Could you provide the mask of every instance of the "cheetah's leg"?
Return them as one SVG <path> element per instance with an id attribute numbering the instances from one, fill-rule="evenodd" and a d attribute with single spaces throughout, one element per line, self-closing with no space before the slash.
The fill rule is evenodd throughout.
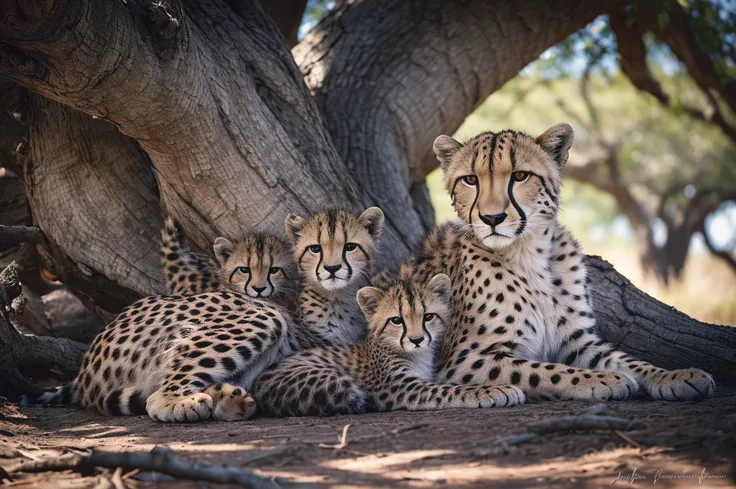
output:
<path id="1" fill-rule="evenodd" d="M 556 330 L 564 339 L 557 360 L 571 366 L 610 371 L 618 371 L 632 376 L 654 399 L 677 400 L 690 400 L 703 398 L 711 395 L 715 387 L 712 377 L 704 371 L 697 369 L 685 369 L 668 371 L 632 357 L 603 342 L 593 331 L 595 320 L 587 287 L 587 271 L 580 252 L 580 246 L 568 231 L 560 229 L 554 238 L 552 255 L 557 257 L 551 263 L 554 279 L 556 306 L 560 314 Z"/>
<path id="2" fill-rule="evenodd" d="M 204 393 L 208 395 L 213 399 L 213 417 L 215 420 L 228 421 L 238 421 L 248 419 L 254 415 L 256 411 L 256 404 L 254 399 L 241 387 L 230 384 L 217 383 L 209 387 Z"/>
<path id="3" fill-rule="evenodd" d="M 309 351 L 286 359 L 262 374 L 255 383 L 253 393 L 259 408 L 263 413 L 273 416 L 319 416 L 339 414 L 358 414 L 366 412 L 370 406 L 370 395 L 358 385 L 354 378 L 343 371 L 340 367 Z"/>
<path id="4" fill-rule="evenodd" d="M 440 371 L 442 381 L 469 384 L 514 385 L 520 388 L 528 398 L 546 400 L 560 399 L 565 400 L 579 399 L 608 400 L 620 400 L 628 398 L 638 387 L 635 380 L 625 373 L 599 371 L 572 367 L 562 364 L 533 361 L 517 357 L 508 349 L 502 346 L 485 352 L 485 357 L 474 362 L 469 373 L 462 372 L 454 377 L 448 377 L 448 371 Z"/>
<path id="5" fill-rule="evenodd" d="M 388 384 L 384 388 L 373 390 L 374 402 L 378 410 L 382 411 L 403 410 L 432 410 L 454 408 L 500 407 L 511 406 L 524 403 L 526 398 L 522 390 L 515 386 L 509 385 L 489 385 L 469 386 L 449 384 L 428 383 L 422 381 L 399 369 Z"/>
<path id="6" fill-rule="evenodd" d="M 268 323 L 265 318 L 261 323 L 266 333 L 271 328 L 270 334 L 261 335 L 266 339 L 253 335 L 249 335 L 238 341 L 238 347 L 232 347 L 231 341 L 239 337 L 232 337 L 233 331 L 239 329 L 226 326 L 218 328 L 210 328 L 182 338 L 171 353 L 170 372 L 158 389 L 146 399 L 146 410 L 151 418 L 165 422 L 201 421 L 208 418 L 214 413 L 217 420 L 216 404 L 207 388 L 231 378 L 253 375 L 252 370 L 278 346 L 278 340 L 286 333 L 278 328 L 285 324 L 274 319 Z M 227 416 L 233 410 L 221 405 L 222 416 Z M 219 333 L 214 336 L 202 336 L 203 333 Z M 248 403 L 243 391 L 243 403 Z"/>
<path id="7" fill-rule="evenodd" d="M 711 375 L 699 369 L 692 368 L 675 370 L 671 371 L 659 368 L 647 362 L 636 359 L 626 353 L 614 349 L 612 345 L 605 343 L 592 331 L 579 329 L 570 333 L 565 341 L 561 353 L 561 357 L 565 363 L 570 365 L 624 373 L 632 376 L 648 393 L 653 399 L 675 401 L 695 400 L 709 397 L 715 389 L 715 383 Z"/>

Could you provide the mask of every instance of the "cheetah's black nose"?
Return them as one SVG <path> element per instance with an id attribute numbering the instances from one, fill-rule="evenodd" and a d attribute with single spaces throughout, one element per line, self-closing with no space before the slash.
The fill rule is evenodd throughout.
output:
<path id="1" fill-rule="evenodd" d="M 262 292 L 266 290 L 266 287 L 257 287 L 253 286 L 252 289 L 256 291 L 256 293 L 260 296 Z"/>
<path id="2" fill-rule="evenodd" d="M 325 271 L 326 269 L 329 273 L 334 275 L 336 272 L 342 268 L 342 265 L 340 264 L 336 264 L 338 265 L 324 265 Z"/>
<path id="3" fill-rule="evenodd" d="M 496 226 L 500 224 L 504 221 L 507 216 L 506 212 L 502 212 L 497 214 L 491 215 L 486 215 L 480 214 L 480 219 L 486 224 L 490 226 Z"/>
<path id="4" fill-rule="evenodd" d="M 416 346 L 418 346 L 423 342 L 424 338 L 425 337 L 421 337 L 417 338 L 409 338 L 409 341 Z"/>

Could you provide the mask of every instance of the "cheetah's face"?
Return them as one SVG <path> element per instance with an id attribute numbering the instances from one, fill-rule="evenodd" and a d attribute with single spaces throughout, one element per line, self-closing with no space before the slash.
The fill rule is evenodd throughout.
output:
<path id="1" fill-rule="evenodd" d="M 535 139 L 524 134 L 509 130 L 496 133 L 482 133 L 465 144 L 460 143 L 448 136 L 439 136 L 434 143 L 434 151 L 442 166 L 446 185 L 459 218 L 469 224 L 476 238 L 489 248 L 505 248 L 523 236 L 537 235 L 543 232 L 554 218 L 558 209 L 562 170 L 574 137 L 572 128 L 564 122 L 554 126 Z"/>
<path id="2" fill-rule="evenodd" d="M 214 245 L 215 254 L 229 287 L 237 292 L 244 293 L 251 297 L 276 300 L 296 293 L 297 276 L 296 267 L 293 261 L 288 244 L 274 236 L 254 234 L 240 241 L 233 243 L 222 237 L 216 239 Z"/>
<path id="3" fill-rule="evenodd" d="M 288 216 L 285 224 L 287 233 L 292 241 L 296 261 L 304 279 L 329 291 L 339 290 L 351 284 L 368 278 L 371 268 L 371 262 L 379 241 L 383 229 L 384 215 L 378 207 L 371 207 L 358 216 L 342 211 L 324 211 L 309 218 L 304 218 L 293 214 Z"/>
<path id="4" fill-rule="evenodd" d="M 410 280 L 400 281 L 384 291 L 375 287 L 364 287 L 358 291 L 357 300 L 368 321 L 371 334 L 384 344 L 410 354 L 431 351 L 440 345 L 450 313 L 450 299 L 452 288 L 449 277 L 444 274 L 437 274 L 425 284 Z"/>

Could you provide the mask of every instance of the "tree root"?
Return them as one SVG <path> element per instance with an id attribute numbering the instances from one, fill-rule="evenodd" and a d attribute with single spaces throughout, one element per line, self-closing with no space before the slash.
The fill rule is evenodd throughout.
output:
<path id="1" fill-rule="evenodd" d="M 156 472 L 173 476 L 182 479 L 207 481 L 209 482 L 238 484 L 244 487 L 258 489 L 276 489 L 280 487 L 273 479 L 260 476 L 234 468 L 223 466 L 212 466 L 186 462 L 180 459 L 170 450 L 166 448 L 157 447 L 150 452 L 119 452 L 93 451 L 88 454 L 70 454 L 51 459 L 25 461 L 7 469 L 8 474 L 19 473 L 31 473 L 72 470 L 79 472 L 87 472 L 96 467 L 111 469 L 121 468 L 125 471 L 136 470 Z"/>
<path id="2" fill-rule="evenodd" d="M 78 370 L 87 349 L 87 345 L 63 338 L 27 336 L 17 331 L 11 320 L 11 314 L 19 315 L 22 310 L 21 286 L 18 277 L 18 265 L 14 262 L 0 273 L 0 369 L 3 373 L 3 383 L 18 393 L 26 393 L 32 395 L 39 395 L 44 391 L 41 387 L 25 378 L 18 367 L 27 366 L 59 369 L 65 377 L 72 377 Z"/>

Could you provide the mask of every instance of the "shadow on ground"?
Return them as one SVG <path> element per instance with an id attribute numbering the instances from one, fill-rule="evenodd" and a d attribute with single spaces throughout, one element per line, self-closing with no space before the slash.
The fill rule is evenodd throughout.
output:
<path id="1" fill-rule="evenodd" d="M 504 409 L 453 410 L 409 413 L 403 412 L 322 418 L 258 419 L 236 423 L 211 422 L 191 425 L 163 425 L 144 417 L 108 418 L 75 409 L 16 408 L 10 405 L 0 406 L 0 466 L 8 466 L 21 459 L 54 457 L 70 449 L 149 450 L 155 446 L 169 446 L 184 460 L 215 464 L 227 464 L 279 478 L 283 487 L 371 488 L 376 487 L 564 487 L 597 488 L 611 485 L 619 475 L 629 477 L 636 469 L 635 487 L 736 487 L 736 388 L 720 386 L 716 397 L 700 403 L 672 403 L 643 400 L 608 403 L 613 415 L 639 421 L 645 427 L 624 433 L 611 432 L 550 434 L 521 444 L 506 446 L 501 440 L 526 432 L 529 425 L 540 420 L 580 413 L 594 403 L 586 402 L 539 403 Z M 15 481 L 12 487 L 99 487 L 99 478 L 69 473 L 29 474 Z M 128 478 L 126 487 L 229 487 L 222 485 L 176 481 L 152 483 Z M 336 444 L 345 424 L 350 424 L 346 447 L 339 449 L 319 447 L 325 444 Z M 618 480 L 615 485 L 630 485 L 630 480 Z"/>

